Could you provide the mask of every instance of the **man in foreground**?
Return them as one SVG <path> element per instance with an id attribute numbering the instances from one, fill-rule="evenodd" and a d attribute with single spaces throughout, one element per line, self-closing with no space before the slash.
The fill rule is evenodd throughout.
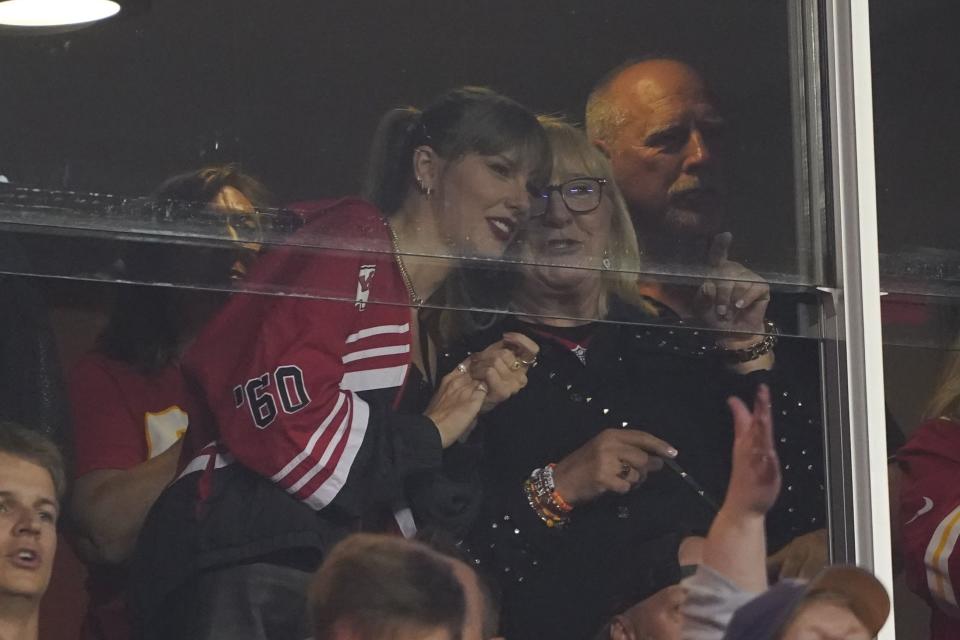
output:
<path id="1" fill-rule="evenodd" d="M 490 611 L 493 605 L 474 571 L 463 562 L 434 550 L 422 543 L 386 535 L 356 534 L 347 538 L 333 549 L 313 578 L 308 597 L 314 640 L 375 640 L 383 638 L 398 640 L 488 640 L 495 634 L 496 616 Z"/>
<path id="2" fill-rule="evenodd" d="M 4 640 L 37 640 L 40 602 L 49 585 L 57 543 L 57 520 L 65 486 L 65 475 L 61 455 L 55 446 L 43 436 L 8 422 L 0 422 L 0 559 L 0 637 Z"/>

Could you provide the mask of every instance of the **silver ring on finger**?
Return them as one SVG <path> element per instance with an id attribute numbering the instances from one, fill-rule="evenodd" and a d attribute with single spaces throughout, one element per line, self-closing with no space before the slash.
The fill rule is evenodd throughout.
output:
<path id="1" fill-rule="evenodd" d="M 521 358 L 517 360 L 521 365 L 530 368 L 536 367 L 538 363 L 538 359 L 535 355 L 532 359 L 526 360 Z"/>
<path id="2" fill-rule="evenodd" d="M 628 463 L 621 461 L 621 465 L 619 473 L 617 474 L 620 479 L 626 480 L 630 473 L 632 468 Z"/>
<path id="3" fill-rule="evenodd" d="M 463 374 L 467 373 L 468 370 L 465 364 L 461 363 L 459 364 L 458 364 L 456 368 L 459 372 Z"/>
<path id="4" fill-rule="evenodd" d="M 489 392 L 489 388 L 488 387 L 485 383 L 481 381 L 482 382 L 478 382 L 477 387 L 476 387 L 478 391 L 480 391 L 485 394 Z"/>

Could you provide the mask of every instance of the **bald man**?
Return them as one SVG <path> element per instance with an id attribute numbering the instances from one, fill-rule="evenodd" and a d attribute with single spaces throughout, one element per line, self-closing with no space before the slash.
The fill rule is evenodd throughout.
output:
<path id="1" fill-rule="evenodd" d="M 726 256 L 732 237 L 726 233 L 723 136 L 725 125 L 713 95 L 698 72 L 681 61 L 661 57 L 625 63 L 609 72 L 595 87 L 587 101 L 586 126 L 591 140 L 610 157 L 616 179 L 631 212 L 648 265 L 706 277 L 690 281 L 660 282 L 648 279 L 640 284 L 641 291 L 657 300 L 682 319 L 724 332 L 717 334 L 717 346 L 733 355 L 745 354 L 741 372 L 774 368 L 774 351 L 753 348 L 762 343 L 770 291 L 763 279 Z M 782 535 L 773 536 L 779 552 L 771 557 L 771 572 L 782 577 L 813 576 L 827 559 L 826 533 L 822 528 L 825 507 L 820 472 L 809 472 L 802 480 L 804 514 L 793 508 L 782 508 L 776 518 L 782 522 Z M 793 372 L 794 378 L 787 380 L 781 400 L 800 391 L 805 397 L 796 405 L 779 407 L 781 422 L 808 425 L 802 408 L 817 405 L 817 353 L 793 353 L 792 344 L 789 353 L 775 352 L 781 374 Z M 822 465 L 820 429 L 804 428 L 802 441 L 792 438 L 788 446 L 802 458 L 809 454 L 812 462 Z M 810 413 L 810 419 L 819 420 L 819 413 Z"/>
<path id="2" fill-rule="evenodd" d="M 618 66 L 602 80 L 588 98 L 586 119 L 588 135 L 611 159 L 615 177 L 629 207 L 647 256 L 658 263 L 696 264 L 705 261 L 712 239 L 724 229 L 724 193 L 721 139 L 725 123 L 715 107 L 714 98 L 697 72 L 682 62 L 666 59 L 654 59 Z"/>

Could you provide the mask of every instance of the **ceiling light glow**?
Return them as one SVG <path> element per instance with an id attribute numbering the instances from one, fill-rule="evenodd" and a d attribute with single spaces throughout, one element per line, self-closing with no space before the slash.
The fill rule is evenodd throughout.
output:
<path id="1" fill-rule="evenodd" d="M 119 12 L 120 8 L 119 4 L 112 0 L 2 0 L 0 4 L 0 25 L 19 27 L 47 27 L 90 23 L 110 17 Z"/>

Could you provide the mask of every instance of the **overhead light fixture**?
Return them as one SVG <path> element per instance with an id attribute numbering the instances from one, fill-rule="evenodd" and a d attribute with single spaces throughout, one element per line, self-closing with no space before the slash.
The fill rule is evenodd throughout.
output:
<path id="1" fill-rule="evenodd" d="M 112 0 L 0 0 L 0 29 L 11 28 L 18 31 L 60 29 L 66 30 L 79 28 L 115 15 L 120 11 L 120 4 Z"/>

